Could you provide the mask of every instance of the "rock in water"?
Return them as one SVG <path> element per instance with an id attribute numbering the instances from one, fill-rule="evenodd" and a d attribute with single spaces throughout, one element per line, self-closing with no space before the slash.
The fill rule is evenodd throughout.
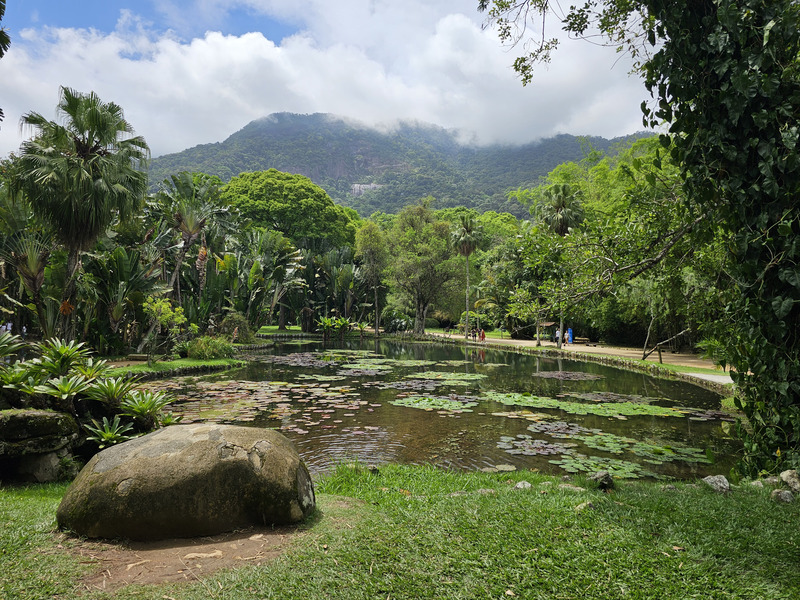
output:
<path id="1" fill-rule="evenodd" d="M 86 537 L 121 538 L 149 540 L 210 535 L 254 525 L 289 524 L 301 521 L 315 510 L 315 495 L 308 470 L 289 440 L 271 429 L 205 424 L 172 426 L 109 448 L 94 456 L 68 489 L 57 511 L 58 525 Z"/>

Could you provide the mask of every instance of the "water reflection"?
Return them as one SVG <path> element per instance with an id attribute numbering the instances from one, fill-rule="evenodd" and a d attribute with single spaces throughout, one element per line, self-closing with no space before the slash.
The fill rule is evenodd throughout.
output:
<path id="1" fill-rule="evenodd" d="M 552 436 L 527 430 L 533 419 L 556 419 L 594 430 L 620 446 L 612 452 L 594 450 L 578 441 L 572 459 L 585 469 L 588 459 L 626 461 L 646 473 L 682 478 L 729 471 L 739 447 L 725 432 L 726 425 L 717 418 L 720 396 L 684 381 L 660 379 L 599 364 L 524 355 L 493 349 L 480 349 L 400 341 L 353 341 L 325 349 L 313 342 L 279 344 L 246 367 L 224 375 L 153 384 L 177 391 L 181 398 L 174 410 L 186 413 L 186 420 L 205 419 L 278 428 L 294 441 L 311 471 L 323 471 L 340 461 L 357 460 L 370 465 L 390 462 L 435 464 L 450 468 L 472 470 L 507 465 L 553 473 L 564 472 L 551 461 L 559 456 L 511 453 L 501 438 L 525 436 L 552 442 Z M 486 392 L 520 393 L 593 407 L 623 398 L 638 403 L 695 409 L 684 416 L 661 417 L 637 414 L 625 417 L 571 414 L 559 409 L 504 405 L 485 397 Z M 469 412 L 429 411 L 391 404 L 399 397 L 415 394 L 425 397 L 469 396 L 478 404 Z M 696 448 L 695 458 L 713 457 L 714 463 L 668 459 L 672 448 Z M 288 357 L 290 363 L 302 353 L 314 352 L 317 366 L 278 363 L 271 357 Z M 197 408 L 212 396 L 219 410 L 203 412 Z M 441 373 L 463 374 L 481 379 L 446 380 Z M 436 362 L 426 367 L 406 363 L 411 360 Z M 422 390 L 417 392 L 390 387 L 396 385 Z M 356 367 L 355 371 L 341 368 L 345 364 Z"/>

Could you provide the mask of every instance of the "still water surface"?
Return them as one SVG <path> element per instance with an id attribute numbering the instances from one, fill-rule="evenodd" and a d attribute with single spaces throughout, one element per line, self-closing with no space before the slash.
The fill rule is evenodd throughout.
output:
<path id="1" fill-rule="evenodd" d="M 544 358 L 498 350 L 386 340 L 322 345 L 316 342 L 285 342 L 262 354 L 251 356 L 249 366 L 219 375 L 150 383 L 150 387 L 169 390 L 179 398 L 170 408 L 184 415 L 184 423 L 203 420 L 277 428 L 292 439 L 312 473 L 324 471 L 341 461 L 357 460 L 370 466 L 388 462 L 427 463 L 463 470 L 502 468 L 535 469 L 554 474 L 610 468 L 620 476 L 695 478 L 714 473 L 726 473 L 735 461 L 739 446 L 730 436 L 731 422 L 720 419 L 720 396 L 688 382 L 663 379 L 593 363 Z M 422 398 L 447 399 L 456 410 L 426 410 L 392 403 Z M 526 395 L 559 403 L 556 407 L 527 406 Z M 666 416 L 637 413 L 653 407 L 680 408 Z M 511 398 L 512 406 L 497 400 Z"/>

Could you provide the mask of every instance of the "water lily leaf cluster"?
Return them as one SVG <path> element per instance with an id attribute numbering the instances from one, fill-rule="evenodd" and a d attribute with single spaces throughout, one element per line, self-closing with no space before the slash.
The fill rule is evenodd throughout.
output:
<path id="1" fill-rule="evenodd" d="M 686 414 L 675 408 L 629 402 L 607 403 L 581 403 L 552 398 L 520 393 L 509 393 L 489 392 L 484 395 L 488 399 L 509 405 L 528 406 L 538 408 L 558 409 L 570 414 L 583 415 L 593 415 L 623 419 L 633 416 L 684 417 Z"/>
<path id="2" fill-rule="evenodd" d="M 476 401 L 470 400 L 465 397 L 459 397 L 454 395 L 449 397 L 435 396 L 410 396 L 400 397 L 390 402 L 392 405 L 414 408 L 431 411 L 446 411 L 455 413 L 462 412 L 472 412 L 470 409 L 478 404 Z"/>

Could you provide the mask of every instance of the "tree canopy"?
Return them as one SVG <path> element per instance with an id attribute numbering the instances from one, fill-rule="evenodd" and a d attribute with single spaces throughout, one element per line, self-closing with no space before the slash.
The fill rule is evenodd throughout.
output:
<path id="1" fill-rule="evenodd" d="M 712 0 L 681 5 L 658 0 L 589 2 L 571 8 L 565 13 L 554 13 L 549 0 L 480 0 L 478 5 L 498 27 L 502 40 L 519 42 L 530 17 L 558 14 L 565 30 L 581 37 L 596 28 L 620 49 L 632 53 L 654 102 L 642 104 L 645 125 L 669 128 L 660 138 L 681 172 L 686 202 L 697 205 L 703 218 L 691 224 L 696 239 L 705 238 L 718 226 L 729 235 L 729 270 L 738 291 L 727 306 L 724 319 L 710 327 L 722 347 L 722 360 L 734 368 L 741 395 L 739 401 L 748 419 L 743 467 L 748 473 L 800 465 L 800 277 L 796 266 L 800 257 L 800 218 L 796 199 L 800 191 L 800 157 L 798 153 L 800 90 L 800 6 L 792 0 Z M 542 35 L 527 54 L 517 58 L 514 65 L 524 82 L 530 81 L 535 63 L 546 59 L 557 44 Z"/>
<path id="2" fill-rule="evenodd" d="M 266 171 L 243 173 L 233 178 L 222 190 L 222 199 L 237 209 L 242 216 L 254 225 L 279 231 L 299 246 L 314 246 L 324 240 L 333 247 L 354 243 L 357 215 L 335 204 L 324 190 L 305 176 L 286 173 L 272 169 Z"/>

